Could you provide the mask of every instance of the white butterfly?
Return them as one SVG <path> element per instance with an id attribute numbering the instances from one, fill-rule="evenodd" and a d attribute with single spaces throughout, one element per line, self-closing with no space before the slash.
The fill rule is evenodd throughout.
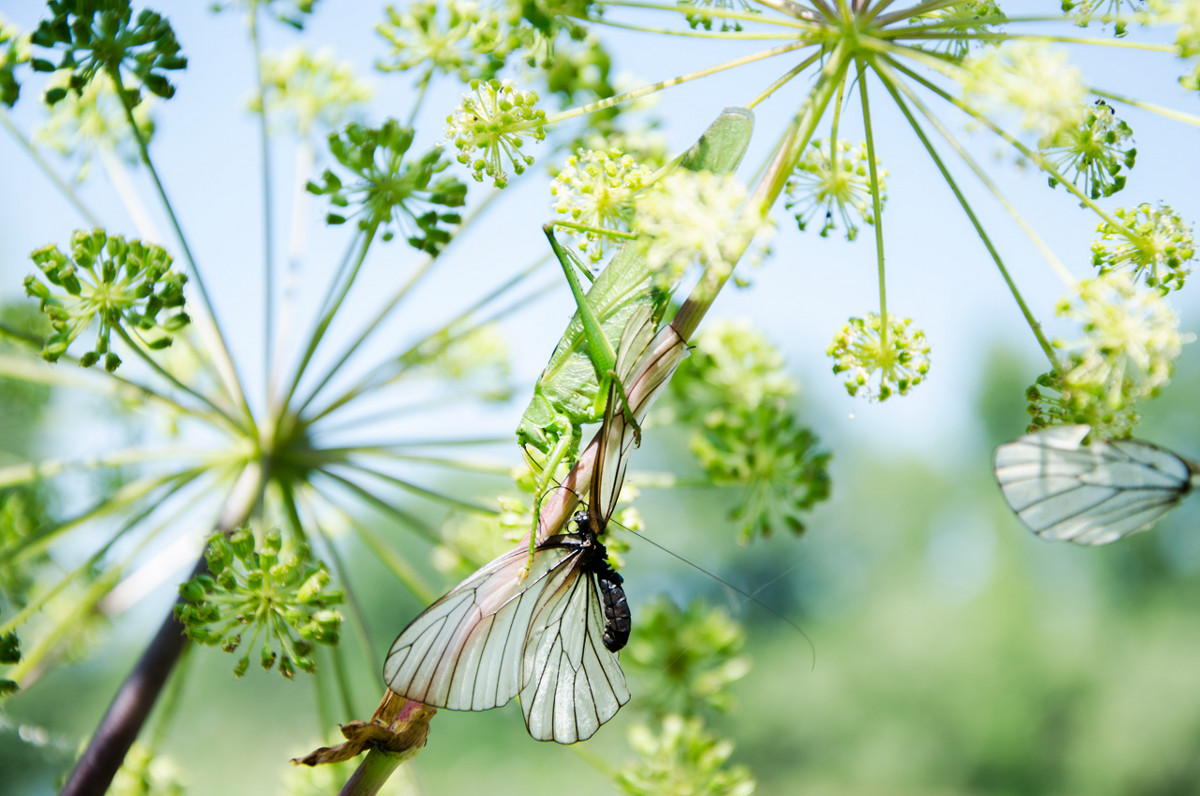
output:
<path id="1" fill-rule="evenodd" d="M 588 739 L 631 698 L 616 655 L 628 639 L 631 618 L 619 577 L 607 564 L 605 547 L 599 539 L 616 504 L 636 429 L 626 416 L 614 384 L 610 390 L 588 495 L 588 510 L 576 516 L 577 532 L 554 535 L 536 545 L 529 571 L 523 573 L 530 556 L 525 546 L 498 557 L 465 579 L 418 616 L 395 640 L 384 663 L 383 678 L 393 692 L 424 704 L 455 710 L 485 710 L 503 705 L 519 694 L 527 729 L 533 738 L 566 744 Z M 631 316 L 620 341 L 615 372 L 629 377 L 624 383 L 633 418 L 639 423 L 685 353 L 685 342 L 668 326 L 656 336 L 649 310 Z"/>
<path id="2" fill-rule="evenodd" d="M 1008 505 L 1028 527 L 1041 537 L 1087 545 L 1104 545 L 1148 527 L 1177 504 L 1200 480 L 1200 465 L 1150 443 L 1134 440 L 1094 440 L 1086 445 L 1081 443 L 1091 429 L 1084 424 L 1046 428 L 997 447 L 994 460 L 996 476 Z"/>

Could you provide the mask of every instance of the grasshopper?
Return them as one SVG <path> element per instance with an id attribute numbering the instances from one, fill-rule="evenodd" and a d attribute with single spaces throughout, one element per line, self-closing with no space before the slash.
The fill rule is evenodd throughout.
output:
<path id="1" fill-rule="evenodd" d="M 643 249 L 633 240 L 623 245 L 585 291 L 579 274 L 592 281 L 591 273 L 563 249 L 553 235 L 553 224 L 544 227 L 551 246 L 564 271 L 578 308 L 535 386 L 533 396 L 517 428 L 517 440 L 540 475 L 535 490 L 535 518 L 531 541 L 537 537 L 537 518 L 542 498 L 560 465 L 576 460 L 582 435 L 582 425 L 601 421 L 610 387 L 614 379 L 615 350 L 630 318 L 641 308 L 649 307 L 655 325 L 660 321 L 670 297 L 668 292 L 653 288 Z M 742 159 L 752 131 L 753 113 L 743 108 L 727 108 L 688 151 L 677 159 L 677 167 L 720 174 L 732 173 Z M 617 384 L 614 391 L 640 442 L 640 430 L 630 414 L 623 384 Z"/>

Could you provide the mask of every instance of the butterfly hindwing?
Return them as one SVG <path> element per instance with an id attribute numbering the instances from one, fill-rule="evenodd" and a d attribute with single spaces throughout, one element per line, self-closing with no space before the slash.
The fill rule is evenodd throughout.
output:
<path id="1" fill-rule="evenodd" d="M 1106 544 L 1150 526 L 1191 490 L 1192 467 L 1181 457 L 1149 443 L 1133 440 L 1083 442 L 1090 429 L 1084 424 L 1043 429 L 1000 446 L 995 453 L 995 472 L 1006 501 L 1022 521 L 1039 536 L 1089 545 Z"/>
<path id="2" fill-rule="evenodd" d="M 629 700 L 630 695 L 616 655 L 605 648 L 603 641 L 605 621 L 596 574 L 585 566 L 570 571 L 554 589 L 544 589 L 534 614 L 529 641 L 525 649 L 520 697 L 528 731 L 535 739 L 571 743 L 589 738 Z"/>

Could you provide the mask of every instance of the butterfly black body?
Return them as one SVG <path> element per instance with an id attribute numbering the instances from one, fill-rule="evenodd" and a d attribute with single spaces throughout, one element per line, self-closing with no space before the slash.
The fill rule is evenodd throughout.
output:
<path id="1" fill-rule="evenodd" d="M 622 585 L 624 579 L 608 565 L 606 547 L 599 539 L 592 525 L 592 517 L 586 512 L 578 512 L 574 518 L 578 529 L 577 533 L 560 535 L 550 541 L 562 546 L 581 549 L 581 569 L 585 572 L 595 575 L 602 603 L 605 623 L 602 639 L 604 645 L 610 652 L 617 652 L 627 644 L 631 629 L 631 614 Z"/>

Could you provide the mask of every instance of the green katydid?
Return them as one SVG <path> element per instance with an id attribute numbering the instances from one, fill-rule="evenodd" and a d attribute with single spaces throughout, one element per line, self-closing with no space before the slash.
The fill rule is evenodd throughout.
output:
<path id="1" fill-rule="evenodd" d="M 615 350 L 631 316 L 639 307 L 650 306 L 655 323 L 662 317 L 670 295 L 654 287 L 643 249 L 636 241 L 626 242 L 585 292 L 578 273 L 592 280 L 592 275 L 557 243 L 550 224 L 545 231 L 570 285 L 578 308 L 538 381 L 533 396 L 517 428 L 517 438 L 533 465 L 542 471 L 535 489 L 535 521 L 542 498 L 560 464 L 577 458 L 583 425 L 599 421 L 603 416 L 616 358 Z M 745 108 L 727 108 L 688 151 L 677 160 L 678 167 L 721 174 L 731 173 L 742 159 L 752 131 L 753 114 Z M 614 393 L 625 403 L 625 391 L 619 383 Z"/>

